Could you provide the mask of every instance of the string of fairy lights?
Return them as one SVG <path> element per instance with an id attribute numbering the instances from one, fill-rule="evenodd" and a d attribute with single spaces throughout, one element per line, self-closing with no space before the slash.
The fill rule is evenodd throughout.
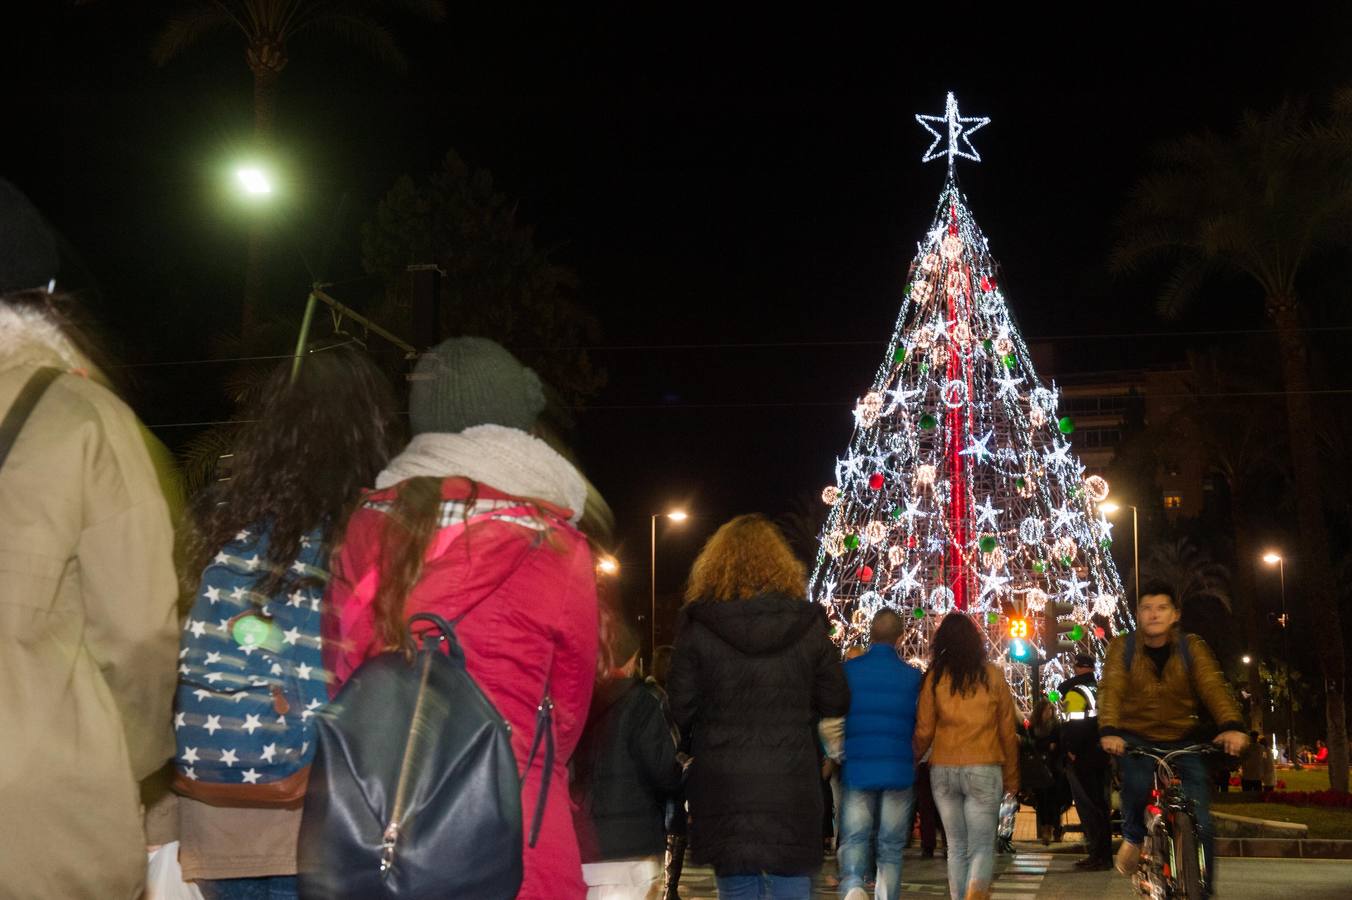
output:
<path id="1" fill-rule="evenodd" d="M 1071 451 L 1072 419 L 1058 414 L 1058 390 L 1041 382 L 996 278 L 996 264 L 952 172 L 954 157 L 980 160 L 967 137 L 990 120 L 961 116 L 951 93 L 943 117 L 917 117 L 936 139 L 924 158 L 948 158 L 949 170 L 930 230 L 917 246 L 889 347 L 870 387 L 854 406 L 855 427 L 846 454 L 837 460 L 835 482 L 821 492 L 830 508 L 808 594 L 826 607 L 838 643 L 863 643 L 873 615 L 886 605 L 909 617 L 902 655 L 923 666 L 932 634 L 943 616 L 957 610 L 973 617 L 984 631 L 991 658 L 1004 659 L 1008 680 L 1025 702 L 1069 674 L 1068 660 L 1049 653 L 1040 685 L 1030 684 L 1029 667 L 1005 655 L 1010 623 L 1049 614 L 1051 599 L 1069 604 L 1079 651 L 1102 656 L 1109 638 L 1133 625 L 1111 554 L 1112 526 L 1100 508 L 1110 490 L 1104 478 L 1089 474 Z M 942 135 L 928 123 L 946 122 L 947 153 L 935 151 Z"/>

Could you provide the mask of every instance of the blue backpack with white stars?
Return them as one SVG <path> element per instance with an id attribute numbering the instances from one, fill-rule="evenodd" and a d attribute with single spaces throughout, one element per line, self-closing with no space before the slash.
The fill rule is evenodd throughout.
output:
<path id="1" fill-rule="evenodd" d="M 216 555 L 203 572 L 195 601 L 182 633 L 174 721 L 177 748 L 174 787 L 178 793 L 213 805 L 296 808 L 302 804 L 314 747 L 314 713 L 328 702 L 327 675 L 322 662 L 321 605 L 328 574 L 328 553 L 317 530 L 304 537 L 296 559 L 280 583 L 284 586 L 271 596 L 260 593 L 272 571 L 267 560 L 267 528 L 253 527 L 242 531 Z"/>

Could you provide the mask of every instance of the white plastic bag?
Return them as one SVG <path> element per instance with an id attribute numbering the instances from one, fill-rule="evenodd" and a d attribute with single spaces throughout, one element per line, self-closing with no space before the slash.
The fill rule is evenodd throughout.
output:
<path id="1" fill-rule="evenodd" d="M 179 842 L 176 841 L 162 845 L 149 854 L 146 889 L 142 900 L 203 900 L 203 895 L 195 885 L 184 881 L 178 860 Z"/>

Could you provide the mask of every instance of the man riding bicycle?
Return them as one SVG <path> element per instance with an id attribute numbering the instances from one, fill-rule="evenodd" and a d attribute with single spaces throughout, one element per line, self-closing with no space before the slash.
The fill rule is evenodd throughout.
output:
<path id="1" fill-rule="evenodd" d="M 1125 754 L 1129 746 L 1149 745 L 1167 750 L 1182 748 L 1210 737 L 1231 756 L 1237 756 L 1248 742 L 1240 712 L 1215 658 L 1204 639 L 1177 629 L 1181 613 L 1171 586 L 1157 579 L 1141 585 L 1137 611 L 1138 631 L 1117 636 L 1109 646 L 1098 691 L 1098 718 L 1102 749 L 1118 758 L 1121 781 L 1122 832 L 1124 840 L 1114 862 L 1118 871 L 1129 876 L 1136 870 L 1145 836 L 1144 811 L 1152 787 L 1156 761 L 1148 757 Z M 1214 872 L 1214 841 L 1209 808 L 1209 779 L 1203 759 L 1195 754 L 1178 756 L 1175 764 L 1185 796 L 1193 802 L 1208 870 Z M 1213 734 L 1199 735 L 1199 711 L 1204 707 L 1216 724 L 1206 729 Z"/>

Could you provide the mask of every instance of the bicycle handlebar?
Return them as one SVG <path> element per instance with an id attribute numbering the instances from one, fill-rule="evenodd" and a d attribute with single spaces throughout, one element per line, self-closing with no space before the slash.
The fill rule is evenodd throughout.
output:
<path id="1" fill-rule="evenodd" d="M 1143 756 L 1160 759 L 1191 753 L 1206 755 L 1226 752 L 1220 747 L 1212 743 L 1200 743 L 1178 748 L 1168 749 L 1151 745 L 1144 745 L 1130 746 L 1125 750 L 1126 755 L 1137 756 Z"/>

